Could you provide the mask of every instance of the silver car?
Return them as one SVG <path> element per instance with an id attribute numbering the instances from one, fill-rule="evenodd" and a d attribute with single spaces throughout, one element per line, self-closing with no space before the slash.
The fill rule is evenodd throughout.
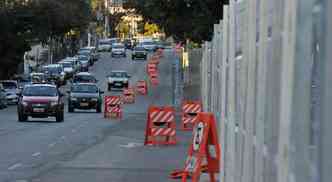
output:
<path id="1" fill-rule="evenodd" d="M 108 89 L 107 87 L 108 91 L 110 91 L 114 88 L 117 89 L 128 88 L 129 84 L 129 79 L 131 76 L 125 71 L 112 71 L 107 77 L 108 85 L 107 83 Z"/>
<path id="2" fill-rule="evenodd" d="M 2 84 L 0 82 L 0 109 L 6 108 L 7 106 L 6 92 L 5 89 L 4 89 Z"/>
<path id="3" fill-rule="evenodd" d="M 11 80 L 4 80 L 6 81 L 1 81 L 0 83 L 1 83 L 6 93 L 6 97 L 8 105 L 9 104 L 17 104 L 18 102 L 18 94 L 17 96 L 18 90 L 18 85 L 17 81 Z"/>

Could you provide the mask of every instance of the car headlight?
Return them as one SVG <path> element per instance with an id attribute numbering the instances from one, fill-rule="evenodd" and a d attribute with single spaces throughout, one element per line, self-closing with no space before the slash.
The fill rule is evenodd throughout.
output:
<path id="1" fill-rule="evenodd" d="M 71 97 L 71 101 L 77 101 L 77 98 L 73 97 Z"/>
<path id="2" fill-rule="evenodd" d="M 50 103 L 50 104 L 52 107 L 57 105 L 59 103 L 57 101 L 53 101 L 51 102 Z"/>
<path id="3" fill-rule="evenodd" d="M 126 83 L 129 81 L 127 80 L 122 81 L 125 83 Z"/>
<path id="4" fill-rule="evenodd" d="M 96 101 L 94 102 L 98 101 L 98 98 L 92 98 L 91 101 Z"/>
<path id="5" fill-rule="evenodd" d="M 114 79 L 109 78 L 108 81 L 111 83 L 115 82 L 112 80 Z"/>

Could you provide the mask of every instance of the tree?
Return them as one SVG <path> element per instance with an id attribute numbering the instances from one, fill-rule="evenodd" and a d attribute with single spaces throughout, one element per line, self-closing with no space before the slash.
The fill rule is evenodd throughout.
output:
<path id="1" fill-rule="evenodd" d="M 0 49 L 0 78 L 6 78 L 16 72 L 19 64 L 23 59 L 24 52 L 30 49 L 31 42 L 40 41 L 44 43 L 49 43 L 50 39 L 54 39 L 61 42 L 69 31 L 74 30 L 77 32 L 84 32 L 90 20 L 91 14 L 89 1 L 85 0 L 58 0 L 56 1 L 52 0 L 10 1 L 8 0 L 7 3 L 0 4 L 0 42 L 1 40 Z"/>
<path id="2" fill-rule="evenodd" d="M 147 22 L 146 24 L 145 22 L 144 29 L 144 35 L 149 36 L 151 36 L 159 31 L 159 29 L 157 25 L 155 24 L 154 24 Z"/>
<path id="3" fill-rule="evenodd" d="M 136 9 L 138 13 L 142 14 L 145 20 L 158 24 L 165 32 L 167 35 L 171 35 L 177 40 L 182 41 L 186 39 L 190 39 L 196 42 L 201 42 L 204 40 L 209 40 L 212 38 L 213 30 L 213 24 L 216 23 L 222 18 L 222 4 L 226 1 L 216 0 L 157 0 L 159 1 L 151 0 L 128 0 L 126 7 L 130 7 Z"/>

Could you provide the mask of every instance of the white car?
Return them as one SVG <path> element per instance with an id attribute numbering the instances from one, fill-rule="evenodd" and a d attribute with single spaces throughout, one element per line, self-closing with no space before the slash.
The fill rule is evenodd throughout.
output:
<path id="1" fill-rule="evenodd" d="M 18 98 L 17 93 L 19 92 L 18 89 L 18 83 L 16 81 L 12 80 L 5 80 L 0 82 L 2 85 L 5 91 L 7 103 L 10 104 L 17 104 L 18 102 Z"/>
<path id="2" fill-rule="evenodd" d="M 105 39 L 99 40 L 98 49 L 97 48 L 98 52 L 110 52 L 112 48 L 112 44 L 115 43 L 119 42 L 118 41 L 118 39 L 116 38 L 113 38 L 109 39 Z"/>
<path id="3" fill-rule="evenodd" d="M 108 86 L 108 91 L 111 91 L 113 87 L 114 88 L 119 89 L 125 88 L 128 88 L 129 84 L 129 78 L 131 77 L 126 71 L 122 71 L 118 70 L 120 71 L 112 71 L 110 75 L 107 76 Z"/>
<path id="4" fill-rule="evenodd" d="M 65 74 L 65 78 L 69 78 L 73 76 L 74 72 L 75 72 L 73 62 L 62 60 L 64 61 L 60 61 L 59 64 L 60 64 L 64 67 L 63 68 Z"/>
<path id="5" fill-rule="evenodd" d="M 126 49 L 124 44 L 118 43 L 116 43 L 112 45 L 112 47 L 111 56 L 114 57 L 119 56 L 126 57 Z"/>

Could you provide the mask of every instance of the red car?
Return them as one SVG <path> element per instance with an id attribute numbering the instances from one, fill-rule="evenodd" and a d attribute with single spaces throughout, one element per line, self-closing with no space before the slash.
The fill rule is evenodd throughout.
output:
<path id="1" fill-rule="evenodd" d="M 40 118 L 55 117 L 57 122 L 62 122 L 64 119 L 64 104 L 62 99 L 63 95 L 54 85 L 46 84 L 34 84 L 25 86 L 22 92 L 21 91 L 17 109 L 18 113 L 18 121 L 22 122 L 27 121 L 29 116 L 36 118 Z"/>

